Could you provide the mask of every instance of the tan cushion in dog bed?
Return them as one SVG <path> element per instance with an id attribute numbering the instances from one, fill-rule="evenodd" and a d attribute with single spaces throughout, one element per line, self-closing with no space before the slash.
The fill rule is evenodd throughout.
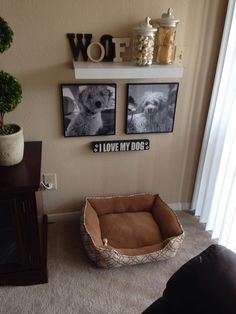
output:
<path id="1" fill-rule="evenodd" d="M 81 218 L 81 234 L 84 245 L 89 257 L 100 267 L 118 267 L 124 265 L 130 265 L 162 260 L 175 256 L 176 253 L 182 242 L 184 237 L 184 233 L 176 215 L 172 210 L 158 195 L 146 194 L 140 194 L 138 195 L 112 197 L 103 197 L 87 198 Z"/>

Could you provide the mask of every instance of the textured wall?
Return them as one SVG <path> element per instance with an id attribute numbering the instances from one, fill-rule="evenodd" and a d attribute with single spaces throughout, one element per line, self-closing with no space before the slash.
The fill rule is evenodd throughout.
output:
<path id="1" fill-rule="evenodd" d="M 157 192 L 169 203 L 190 202 L 207 112 L 219 48 L 227 2 L 226 0 L 145 0 L 118 0 L 70 0 L 66 1 L 40 0 L 1 0 L 1 16 L 8 21 L 15 33 L 13 47 L 0 56 L 0 67 L 16 76 L 23 85 L 23 101 L 14 112 L 7 116 L 8 122 L 16 122 L 24 127 L 25 140 L 43 140 L 43 155 L 42 172 L 56 172 L 58 177 L 58 191 L 44 192 L 44 210 L 49 213 L 63 212 L 77 210 L 86 195 L 99 195 L 122 194 L 141 192 Z M 102 34 L 109 33 L 117 37 L 131 36 L 131 28 L 149 15 L 153 18 L 157 18 L 169 7 L 173 7 L 174 15 L 181 20 L 177 30 L 176 44 L 186 47 L 184 66 L 184 75 L 180 82 L 175 121 L 174 132 L 167 134 L 133 135 L 129 136 L 124 134 L 126 98 L 126 82 L 147 82 L 145 81 L 109 81 L 117 84 L 117 114 L 116 119 L 117 135 L 108 137 L 63 138 L 63 133 L 61 103 L 59 83 L 76 83 L 72 66 L 72 56 L 66 37 L 67 32 L 91 32 L 94 39 L 99 39 Z M 149 138 L 151 143 L 151 151 L 95 154 L 89 149 L 89 143 L 93 140 L 131 139 Z"/>

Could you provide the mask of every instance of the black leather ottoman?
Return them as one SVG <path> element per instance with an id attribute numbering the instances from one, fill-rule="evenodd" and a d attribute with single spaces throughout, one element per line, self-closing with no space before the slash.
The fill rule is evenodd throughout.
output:
<path id="1" fill-rule="evenodd" d="M 236 314 L 236 254 L 224 247 L 216 244 L 210 246 L 197 256 L 193 258 L 181 267 L 168 281 L 162 297 L 156 301 L 145 310 L 142 314 L 170 314 L 175 313 L 198 314 Z"/>

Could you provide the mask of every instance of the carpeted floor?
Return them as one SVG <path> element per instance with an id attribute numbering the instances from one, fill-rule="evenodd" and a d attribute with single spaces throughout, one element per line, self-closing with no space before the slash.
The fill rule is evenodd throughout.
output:
<path id="1" fill-rule="evenodd" d="M 105 270 L 96 268 L 87 258 L 80 241 L 78 221 L 71 221 L 49 224 L 48 247 L 48 262 L 49 284 L 24 287 L 0 287 L 0 314 L 102 314 L 139 314 L 157 298 L 161 295 L 168 279 L 179 267 L 192 257 L 199 253 L 213 242 L 210 238 L 210 234 L 204 231 L 204 226 L 198 223 L 198 219 L 190 213 L 186 212 L 177 212 L 186 234 L 185 239 L 182 246 L 175 257 L 171 260 L 155 263 Z"/>

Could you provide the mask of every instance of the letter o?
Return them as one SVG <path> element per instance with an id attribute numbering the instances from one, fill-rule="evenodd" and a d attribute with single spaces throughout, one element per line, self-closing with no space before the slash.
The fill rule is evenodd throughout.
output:
<path id="1" fill-rule="evenodd" d="M 105 54 L 105 50 L 103 46 L 100 42 L 95 41 L 95 42 L 90 43 L 90 44 L 87 49 L 87 54 L 89 59 L 93 62 L 101 62 L 104 58 Z M 94 59 L 91 55 L 91 49 L 94 45 L 98 45 L 100 48 L 101 54 L 99 59 Z"/>

